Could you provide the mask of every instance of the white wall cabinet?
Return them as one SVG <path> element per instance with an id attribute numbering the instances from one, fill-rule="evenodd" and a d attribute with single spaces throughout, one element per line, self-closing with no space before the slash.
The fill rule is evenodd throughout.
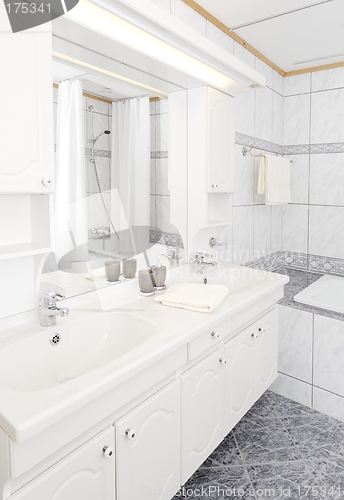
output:
<path id="1" fill-rule="evenodd" d="M 154 395 L 115 423 L 116 432 L 117 496 L 117 500 L 135 500 L 147 497 L 151 500 L 170 500 L 180 487 L 180 382 L 176 381 Z"/>
<path id="2" fill-rule="evenodd" d="M 224 373 L 226 366 L 222 363 L 224 354 L 223 348 L 219 348 L 213 353 L 184 373 L 181 378 L 181 475 L 182 485 L 203 462 L 223 439 L 224 389 Z"/>
<path id="3" fill-rule="evenodd" d="M 207 189 L 208 193 L 229 193 L 234 191 L 234 154 L 235 132 L 235 117 L 234 113 L 235 105 L 235 100 L 230 96 L 208 86 L 206 91 L 207 111 Z"/>
<path id="4" fill-rule="evenodd" d="M 52 48 L 50 24 L 41 27 L 25 32 L 15 34 L 3 32 L 0 35 L 0 67 L 5 68 L 11 68 L 1 80 L 2 90 L 0 97 L 1 114 L 7 118 L 0 121 L 0 148 L 1 152 L 0 173 L 0 193 L 48 193 L 54 190 L 54 157 L 53 124 L 52 73 Z"/>
<path id="5" fill-rule="evenodd" d="M 104 448 L 114 448 L 114 428 L 111 426 L 93 438 L 50 469 L 41 475 L 26 486 L 9 497 L 9 500 L 114 500 L 115 470 L 114 458 L 114 453 L 107 459 L 105 455 Z"/>

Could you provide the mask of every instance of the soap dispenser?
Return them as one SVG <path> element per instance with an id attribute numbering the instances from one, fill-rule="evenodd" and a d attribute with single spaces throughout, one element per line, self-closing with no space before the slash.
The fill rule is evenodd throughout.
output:
<path id="1" fill-rule="evenodd" d="M 122 260 L 122 263 L 123 275 L 125 279 L 130 279 L 134 278 L 136 273 L 137 267 L 137 260 L 132 258 L 133 257 L 129 257 L 127 258 Z"/>
<path id="2" fill-rule="evenodd" d="M 166 279 L 166 274 L 167 270 L 166 266 L 161 265 L 159 258 L 156 266 L 151 266 L 151 269 L 155 274 L 154 278 L 155 282 L 155 289 L 158 290 L 162 290 L 166 288 L 166 283 L 165 285 Z"/>

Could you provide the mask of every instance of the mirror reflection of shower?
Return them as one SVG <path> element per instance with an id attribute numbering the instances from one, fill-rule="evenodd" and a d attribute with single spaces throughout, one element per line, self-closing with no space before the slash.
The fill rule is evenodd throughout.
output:
<path id="1" fill-rule="evenodd" d="M 95 144 L 100 137 L 105 134 L 107 135 L 111 134 L 111 130 L 105 130 L 97 134 L 94 138 L 89 139 L 89 143 L 92 143 L 91 150 L 91 158 L 88 160 L 92 163 L 94 167 L 96 180 L 99 192 L 103 206 L 111 228 L 112 228 L 118 240 L 119 238 L 117 231 L 112 221 L 104 200 L 102 189 L 100 184 L 98 172 L 97 165 L 94 152 L 94 148 Z M 93 133 L 93 112 L 94 108 L 91 104 L 88 108 L 91 113 L 91 129 Z"/>

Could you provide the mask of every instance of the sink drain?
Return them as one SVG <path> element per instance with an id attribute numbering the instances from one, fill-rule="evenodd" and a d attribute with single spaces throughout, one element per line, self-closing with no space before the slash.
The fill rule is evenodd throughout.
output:
<path id="1" fill-rule="evenodd" d="M 61 338 L 60 334 L 57 333 L 53 335 L 50 338 L 50 342 L 52 345 L 56 345 L 60 342 Z"/>

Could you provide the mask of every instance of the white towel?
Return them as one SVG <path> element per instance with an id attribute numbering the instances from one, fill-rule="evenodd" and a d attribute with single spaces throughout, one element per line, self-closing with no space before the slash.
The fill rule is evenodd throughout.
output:
<path id="1" fill-rule="evenodd" d="M 164 305 L 179 308 L 190 310 L 198 312 L 209 313 L 219 306 L 228 293 L 228 289 L 224 286 L 220 285 L 196 284 L 185 283 L 174 285 L 163 294 L 155 298 L 155 301 L 159 302 Z"/>
<path id="2" fill-rule="evenodd" d="M 269 155 L 263 155 L 260 160 L 258 182 L 258 194 L 265 194 L 265 201 L 267 205 L 280 204 L 286 204 L 291 201 L 290 194 L 290 163 L 289 159 L 281 157 Z"/>

